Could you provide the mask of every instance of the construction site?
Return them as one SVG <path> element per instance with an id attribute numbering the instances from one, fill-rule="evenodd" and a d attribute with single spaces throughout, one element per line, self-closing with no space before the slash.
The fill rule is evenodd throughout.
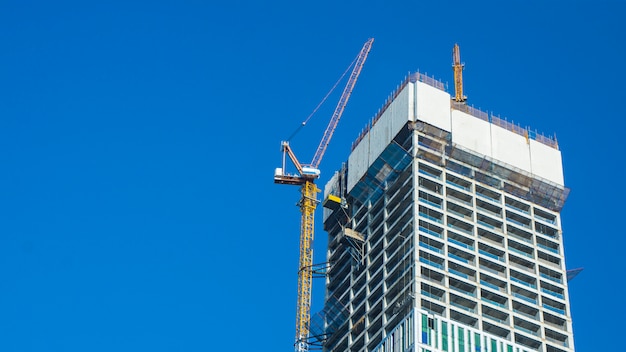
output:
<path id="1" fill-rule="evenodd" d="M 316 184 L 320 176 L 319 166 L 360 75 L 366 74 L 365 63 L 375 40 L 369 39 L 355 58 L 346 85 L 321 139 L 311 163 L 302 163 L 288 141 L 281 142 L 282 164 L 274 173 L 274 183 L 300 187 L 301 222 L 297 292 L 292 294 L 296 305 L 294 351 L 417 352 L 574 352 L 574 346 L 568 287 L 568 283 L 581 269 L 568 270 L 565 265 L 560 213 L 570 192 L 564 183 L 561 152 L 555 137 L 543 135 L 471 106 L 464 94 L 462 61 L 458 44 L 452 48 L 452 74 L 455 91 L 447 92 L 443 82 L 419 72 L 410 73 L 386 99 L 381 99 L 381 107 L 356 135 L 348 160 L 323 173 L 333 175 L 323 187 Z M 326 262 L 318 264 L 313 262 L 313 240 L 324 233 L 315 227 L 315 214 L 319 204 L 323 210 L 323 229 L 328 235 Z M 325 297 L 311 297 L 314 280 L 316 285 L 325 285 Z M 325 303 L 321 312 L 311 312 L 312 299 Z"/>

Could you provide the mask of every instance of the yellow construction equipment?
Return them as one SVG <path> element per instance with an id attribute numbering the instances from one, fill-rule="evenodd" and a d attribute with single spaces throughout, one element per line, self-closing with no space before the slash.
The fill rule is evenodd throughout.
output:
<path id="1" fill-rule="evenodd" d="M 455 44 L 453 50 L 453 65 L 455 88 L 455 101 L 460 103 L 466 101 L 467 97 L 463 95 L 463 81 L 462 72 L 464 68 L 464 64 L 461 63 L 460 54 L 460 49 L 458 44 Z"/>
<path id="2" fill-rule="evenodd" d="M 370 38 L 364 45 L 355 60 L 354 67 L 333 114 L 310 164 L 304 165 L 298 161 L 288 142 L 284 141 L 280 144 L 283 154 L 282 168 L 275 169 L 274 182 L 280 184 L 301 185 L 301 197 L 299 203 L 301 214 L 300 249 L 298 280 L 298 292 L 296 321 L 295 352 L 305 352 L 309 350 L 310 309 L 311 301 L 313 254 L 312 244 L 314 236 L 314 213 L 318 202 L 317 195 L 319 191 L 314 182 L 320 175 L 319 165 L 337 125 L 339 120 L 342 115 L 371 47 L 374 39 Z M 298 174 L 287 174 L 284 169 L 287 155 L 295 167 Z"/>

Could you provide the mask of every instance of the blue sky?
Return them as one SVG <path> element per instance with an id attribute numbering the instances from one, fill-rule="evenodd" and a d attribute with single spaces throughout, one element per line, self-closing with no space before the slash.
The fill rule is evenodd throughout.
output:
<path id="1" fill-rule="evenodd" d="M 563 156 L 566 184 L 572 191 L 562 214 L 568 268 L 586 267 L 570 286 L 576 347 L 579 351 L 611 349 L 626 309 L 623 300 L 623 220 L 624 125 L 626 5 L 620 1 L 487 2 L 483 3 L 396 1 L 309 1 L 152 2 L 6 1 L 0 3 L 0 252 L 0 351 L 143 351 L 291 350 L 294 335 L 299 220 L 297 188 L 273 185 L 272 172 L 281 163 L 280 141 L 286 138 L 314 108 L 370 36 L 376 41 L 322 165 L 322 185 L 347 156 L 352 141 L 409 71 L 424 71 L 452 85 L 451 50 L 454 43 L 460 43 L 469 103 L 550 135 L 556 133 Z M 338 97 L 333 98 L 291 144 L 303 161 L 311 158 Z M 317 226 L 316 261 L 323 262 L 327 235 Z M 322 308 L 323 282 L 316 282 L 313 311 Z"/>

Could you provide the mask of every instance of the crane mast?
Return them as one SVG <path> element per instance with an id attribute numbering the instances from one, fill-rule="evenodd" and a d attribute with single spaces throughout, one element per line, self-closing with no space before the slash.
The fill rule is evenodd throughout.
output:
<path id="1" fill-rule="evenodd" d="M 453 65 L 455 88 L 455 102 L 465 102 L 467 99 L 467 97 L 463 95 L 463 81 L 462 72 L 464 68 L 464 64 L 461 63 L 460 54 L 460 49 L 458 44 L 455 44 L 453 48 Z"/>
<path id="2" fill-rule="evenodd" d="M 320 191 L 315 184 L 315 180 L 319 177 L 320 172 L 318 167 L 341 117 L 369 52 L 374 39 L 370 38 L 363 46 L 355 61 L 353 70 L 346 85 L 318 147 L 311 163 L 307 165 L 300 164 L 288 142 L 282 142 L 281 147 L 283 154 L 283 166 L 275 170 L 274 182 L 280 184 L 301 185 L 301 197 L 298 204 L 301 212 L 299 267 L 298 276 L 298 290 L 296 320 L 295 352 L 307 352 L 309 348 L 310 315 L 313 271 L 312 272 L 313 261 L 314 215 L 318 202 L 316 194 Z M 287 155 L 299 173 L 292 175 L 285 172 L 285 161 Z"/>

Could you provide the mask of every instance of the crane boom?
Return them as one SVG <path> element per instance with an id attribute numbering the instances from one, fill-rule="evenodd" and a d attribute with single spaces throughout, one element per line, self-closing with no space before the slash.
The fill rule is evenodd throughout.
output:
<path id="1" fill-rule="evenodd" d="M 453 68 L 454 72 L 455 92 L 455 102 L 465 102 L 467 99 L 467 97 L 463 95 L 463 83 L 462 72 L 465 66 L 461 63 L 460 56 L 460 49 L 458 44 L 455 44 L 453 48 Z"/>
<path id="2" fill-rule="evenodd" d="M 318 147 L 310 165 L 314 168 L 318 168 L 337 125 L 343 113 L 362 68 L 371 48 L 374 38 L 370 38 L 364 45 L 357 57 L 355 65 L 338 103 Z"/>
<path id="3" fill-rule="evenodd" d="M 316 194 L 320 191 L 315 184 L 315 180 L 319 177 L 318 167 L 324 154 L 339 120 L 345 108 L 372 45 L 373 37 L 366 42 L 355 60 L 355 65 L 337 106 L 333 114 L 311 163 L 307 165 L 300 164 L 288 142 L 282 142 L 281 148 L 283 153 L 283 166 L 275 170 L 274 183 L 301 186 L 301 197 L 298 204 L 301 212 L 300 249 L 298 280 L 298 291 L 296 321 L 295 352 L 307 352 L 309 348 L 310 315 L 313 271 L 313 261 L 314 215 L 318 202 Z M 287 155 L 299 173 L 295 175 L 285 173 L 285 160 Z"/>

